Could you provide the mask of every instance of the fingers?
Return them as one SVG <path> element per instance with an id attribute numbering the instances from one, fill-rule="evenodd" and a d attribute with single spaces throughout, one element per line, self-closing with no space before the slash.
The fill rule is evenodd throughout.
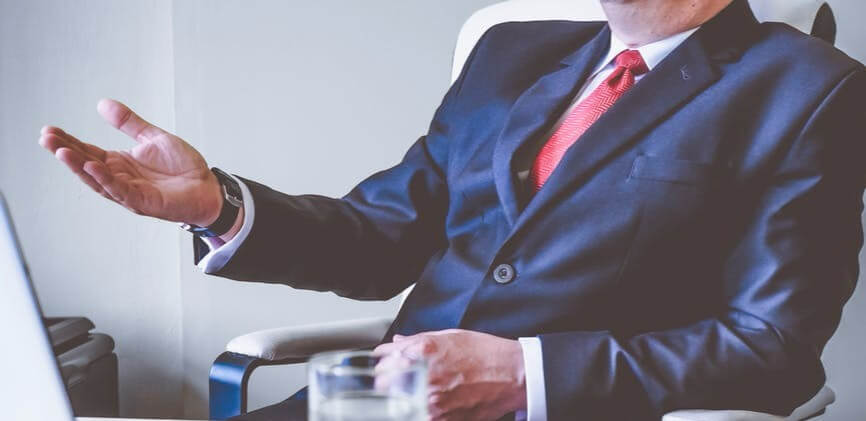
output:
<path id="1" fill-rule="evenodd" d="M 130 188 L 129 184 L 122 179 L 113 175 L 108 167 L 104 163 L 96 161 L 89 161 L 84 163 L 83 167 L 83 171 L 98 183 L 112 199 L 125 206 L 127 201 Z"/>
<path id="2" fill-rule="evenodd" d="M 132 199 L 138 199 L 140 195 L 139 191 L 131 186 L 128 174 L 113 174 L 111 169 L 106 165 L 108 157 L 107 152 L 100 148 L 80 141 L 57 127 L 47 126 L 41 130 L 41 136 L 39 142 L 44 148 L 50 151 L 86 184 L 93 190 L 104 197 L 122 205 L 133 212 L 140 213 L 126 204 L 130 202 L 130 194 L 137 195 Z"/>
<path id="3" fill-rule="evenodd" d="M 380 390 L 386 390 L 399 376 L 400 370 L 408 368 L 413 363 L 414 359 L 405 354 L 406 348 L 412 345 L 409 341 L 404 341 L 401 335 L 399 340 L 395 335 L 395 342 L 382 344 L 375 348 L 373 352 L 374 355 L 381 357 L 374 370 L 376 374 L 376 388 Z"/>
<path id="4" fill-rule="evenodd" d="M 89 159 L 93 160 L 104 161 L 106 157 L 106 151 L 96 146 L 81 141 L 65 132 L 58 127 L 47 126 L 42 129 L 39 142 L 42 147 L 54 153 L 59 149 L 65 147 L 79 152 Z"/>
<path id="5" fill-rule="evenodd" d="M 494 406 L 493 408 L 484 405 L 482 406 L 475 407 L 468 409 L 459 410 L 443 413 L 440 418 L 443 420 L 497 420 L 502 418 L 505 414 L 500 410 Z"/>
<path id="6" fill-rule="evenodd" d="M 125 105 L 117 101 L 110 99 L 101 99 L 97 105 L 97 109 L 104 119 L 114 127 L 126 134 L 135 140 L 141 142 L 150 139 L 156 135 L 164 133 L 161 129 L 147 122 Z"/>
<path id="7" fill-rule="evenodd" d="M 41 131 L 41 136 L 39 142 L 43 147 L 51 152 L 73 172 L 78 176 L 81 181 L 97 193 L 110 200 L 114 200 L 96 180 L 84 171 L 84 166 L 87 161 L 94 160 L 104 161 L 106 157 L 106 152 L 98 147 L 87 144 L 66 133 L 58 127 L 46 126 Z"/>
<path id="8" fill-rule="evenodd" d="M 62 162 L 86 184 L 97 193 L 104 194 L 104 191 L 99 183 L 98 183 L 89 175 L 83 170 L 84 165 L 86 161 L 84 157 L 78 152 L 68 148 L 62 147 L 55 152 L 56 157 Z"/>
<path id="9" fill-rule="evenodd" d="M 432 421 L 457 421 L 476 420 L 480 418 L 472 418 L 469 410 L 465 410 L 445 411 L 438 410 L 431 407 L 429 410 Z"/>
<path id="10" fill-rule="evenodd" d="M 386 356 L 392 354 L 402 353 L 405 349 L 411 345 L 408 341 L 401 341 L 399 342 L 395 342 L 382 344 L 378 346 L 374 349 L 373 354 L 377 356 Z"/>
<path id="11" fill-rule="evenodd" d="M 470 416 L 477 410 L 469 404 L 458 401 L 460 397 L 458 394 L 438 393 L 430 393 L 428 400 L 428 411 L 433 421 L 462 420 L 476 420 L 481 418 Z"/>
<path id="12" fill-rule="evenodd" d="M 86 184 L 93 190 L 107 199 L 114 201 L 132 211 L 138 213 L 138 211 L 127 206 L 130 193 L 133 190 L 125 179 L 114 175 L 106 165 L 100 161 L 88 160 L 79 152 L 65 147 L 61 147 L 55 152 L 56 157 L 62 162 Z"/>
<path id="13" fill-rule="evenodd" d="M 380 359 L 374 368 L 375 380 L 375 386 L 376 390 L 387 390 L 394 385 L 404 384 L 407 380 L 407 370 L 416 362 L 399 354 L 390 354 Z"/>

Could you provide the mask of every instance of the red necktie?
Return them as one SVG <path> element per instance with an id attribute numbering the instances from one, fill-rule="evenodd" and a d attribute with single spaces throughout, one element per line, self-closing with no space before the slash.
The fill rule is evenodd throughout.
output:
<path id="1" fill-rule="evenodd" d="M 615 60 L 616 68 L 594 91 L 570 111 L 560 126 L 543 147 L 536 158 L 530 174 L 531 180 L 536 191 L 540 190 L 559 163 L 568 149 L 622 96 L 634 85 L 637 76 L 647 73 L 649 70 L 639 52 L 635 50 L 626 50 L 617 56 Z"/>

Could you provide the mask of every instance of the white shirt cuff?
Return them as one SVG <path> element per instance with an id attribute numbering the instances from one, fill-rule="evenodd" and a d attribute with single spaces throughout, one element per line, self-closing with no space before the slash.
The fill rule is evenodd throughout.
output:
<path id="1" fill-rule="evenodd" d="M 530 421 L 547 421 L 547 416 L 546 395 L 541 340 L 535 336 L 531 338 L 519 338 L 523 353 L 525 369 L 527 396 L 527 410 L 525 414 L 518 413 L 516 419 Z M 520 418 L 522 414 L 525 418 Z"/>
<path id="2" fill-rule="evenodd" d="M 224 267 L 235 254 L 246 239 L 251 231 L 253 225 L 255 214 L 255 208 L 251 194 L 247 186 L 240 180 L 233 176 L 231 177 L 238 183 L 242 192 L 244 211 L 244 217 L 241 228 L 237 235 L 229 241 L 225 243 L 218 239 L 204 239 L 212 251 L 204 256 L 197 266 L 207 274 L 216 273 Z"/>

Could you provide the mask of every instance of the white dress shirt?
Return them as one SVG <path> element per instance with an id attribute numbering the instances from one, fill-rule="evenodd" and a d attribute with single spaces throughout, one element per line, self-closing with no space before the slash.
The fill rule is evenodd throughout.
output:
<path id="1" fill-rule="evenodd" d="M 527 410 L 517 414 L 516 421 L 547 421 L 546 389 L 544 374 L 541 341 L 537 338 L 520 338 L 524 359 L 527 391 Z M 220 270 L 232 257 L 251 231 L 255 218 L 255 208 L 252 196 L 245 184 L 237 180 L 242 190 L 245 214 L 242 228 L 232 240 L 223 244 L 219 239 L 210 239 L 211 252 L 199 262 L 199 267 L 206 273 L 211 274 Z M 614 58 L 629 47 L 612 34 L 609 51 L 599 63 L 567 111 L 551 130 L 550 135 L 557 130 L 572 109 L 592 93 L 615 69 Z M 650 71 L 658 65 L 673 51 L 699 28 L 695 28 L 637 48 Z M 638 75 L 635 81 L 639 82 L 645 75 Z"/>

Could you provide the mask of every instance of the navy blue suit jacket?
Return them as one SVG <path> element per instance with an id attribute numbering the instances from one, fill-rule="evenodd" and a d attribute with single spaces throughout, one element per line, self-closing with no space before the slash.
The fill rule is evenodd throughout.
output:
<path id="1" fill-rule="evenodd" d="M 418 282 L 391 330 L 402 335 L 449 328 L 471 329 L 511 338 L 538 336 L 542 343 L 549 419 L 629 420 L 652 419 L 677 408 L 744 409 L 786 414 L 812 396 L 825 382 L 820 356 L 858 279 L 866 123 L 866 73 L 863 66 L 827 44 L 781 24 L 758 24 L 744 0 L 738 0 L 699 30 L 626 94 L 570 149 L 543 189 L 527 201 L 521 199 L 514 163 L 552 127 L 609 47 L 610 33 L 605 23 L 558 21 L 502 24 L 487 31 L 436 113 L 428 134 L 413 145 L 399 165 L 368 178 L 343 199 L 285 195 L 248 180 L 257 212 L 250 236 L 218 275 L 240 280 L 274 282 L 361 299 L 387 299 Z M 493 269 L 504 263 L 514 266 L 517 279 L 505 285 L 494 282 Z"/>

